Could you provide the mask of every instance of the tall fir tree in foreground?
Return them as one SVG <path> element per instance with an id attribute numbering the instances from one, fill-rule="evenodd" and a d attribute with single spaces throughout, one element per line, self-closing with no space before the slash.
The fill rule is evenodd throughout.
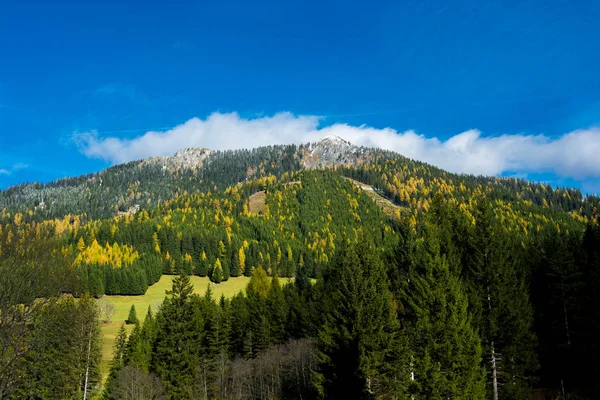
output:
<path id="1" fill-rule="evenodd" d="M 105 393 L 110 398 L 115 398 L 112 394 L 115 380 L 120 372 L 126 364 L 126 350 L 128 343 L 126 330 L 124 324 L 122 324 L 117 334 L 113 348 L 113 358 L 110 367 L 109 375 L 105 384 Z"/>
<path id="2" fill-rule="evenodd" d="M 157 316 L 157 329 L 155 347 L 152 359 L 152 368 L 162 379 L 166 389 L 172 399 L 191 398 L 196 389 L 195 384 L 197 380 L 197 369 L 200 362 L 200 356 L 203 334 L 203 321 L 200 312 L 201 298 L 193 293 L 193 288 L 189 276 L 181 275 L 173 279 L 172 289 L 164 301 L 160 312 Z"/>
<path id="3" fill-rule="evenodd" d="M 538 368 L 536 350 L 537 341 L 533 329 L 533 309 L 530 302 L 528 286 L 521 266 L 522 260 L 519 243 L 508 232 L 504 232 L 493 216 L 493 210 L 485 197 L 481 196 L 477 200 L 477 205 L 474 213 L 475 225 L 470 236 L 470 243 L 464 254 L 465 263 L 464 276 L 469 289 L 471 310 L 475 318 L 475 326 L 479 331 L 484 351 L 483 355 L 488 378 L 488 396 L 494 399 L 520 399 L 526 397 L 529 389 L 535 381 L 535 373 Z"/>
<path id="4" fill-rule="evenodd" d="M 335 399 L 359 399 L 392 398 L 402 395 L 405 391 L 408 375 L 407 362 L 404 358 L 405 337 L 396 316 L 395 304 L 389 289 L 384 267 L 375 249 L 364 240 L 356 248 L 346 247 L 342 249 L 327 278 L 324 289 L 330 295 L 326 320 L 318 335 L 318 349 L 317 356 L 319 367 L 314 376 L 315 385 L 322 398 Z"/>
<path id="5" fill-rule="evenodd" d="M 414 248 L 415 255 L 401 258 L 399 266 L 401 276 L 398 296 L 401 303 L 409 340 L 411 397 L 415 399 L 450 398 L 480 399 L 485 397 L 484 371 L 481 366 L 482 352 L 480 340 L 475 329 L 472 325 L 468 307 L 468 300 L 458 277 L 453 274 L 445 258 L 440 255 L 437 226 L 428 223 L 425 230 L 425 238 L 420 240 Z"/>

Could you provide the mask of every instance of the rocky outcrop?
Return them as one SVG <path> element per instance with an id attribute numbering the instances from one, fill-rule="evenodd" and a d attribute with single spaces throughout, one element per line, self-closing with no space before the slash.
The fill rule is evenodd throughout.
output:
<path id="1" fill-rule="evenodd" d="M 301 161 L 303 168 L 308 169 L 328 168 L 342 165 L 355 166 L 359 166 L 367 162 L 372 158 L 370 152 L 366 148 L 357 146 L 338 136 L 328 136 L 317 142 L 300 147 L 300 151 L 298 155 Z M 164 156 L 152 157 L 145 160 L 141 161 L 141 165 L 152 163 L 162 165 L 170 170 L 177 169 L 193 169 L 202 167 L 208 160 L 211 154 L 211 150 L 204 148 L 188 148 L 178 151 L 174 156 Z M 247 176 L 252 176 L 255 171 L 248 166 Z"/>
<path id="2" fill-rule="evenodd" d="M 211 150 L 206 148 L 187 148 L 179 151 L 172 156 L 159 156 L 146 159 L 141 162 L 142 165 L 151 163 L 162 164 L 166 167 L 172 169 L 192 169 L 202 167 L 205 161 L 211 154 Z"/>
<path id="3" fill-rule="evenodd" d="M 302 156 L 302 163 L 304 168 L 311 169 L 326 168 L 341 165 L 349 165 L 356 166 L 364 163 L 366 153 L 366 149 L 362 147 L 356 146 L 342 138 L 338 136 L 329 136 L 316 143 L 311 143 Z"/>

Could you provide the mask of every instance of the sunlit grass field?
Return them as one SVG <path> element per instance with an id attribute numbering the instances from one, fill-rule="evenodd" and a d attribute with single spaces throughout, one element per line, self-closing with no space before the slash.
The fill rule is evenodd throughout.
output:
<path id="1" fill-rule="evenodd" d="M 165 291 L 170 290 L 172 285 L 172 281 L 175 276 L 167 275 L 163 275 L 159 281 L 150 287 L 144 295 L 136 296 L 103 296 L 107 301 L 114 306 L 115 310 L 110 322 L 102 325 L 103 344 L 102 353 L 102 369 L 104 378 L 108 374 L 112 358 L 114 341 L 121 325 L 127 319 L 131 305 L 135 306 L 138 319 L 142 322 L 145 317 L 149 306 L 152 307 L 153 314 L 157 311 L 165 296 Z M 226 298 L 230 298 L 244 289 L 251 278 L 245 277 L 240 277 L 232 278 L 218 285 L 210 282 L 207 277 L 191 276 L 191 281 L 194 287 L 194 292 L 202 295 L 206 292 L 209 282 L 213 293 L 213 297 L 217 301 L 223 294 Z M 133 325 L 126 325 L 127 333 L 131 332 Z M 281 278 L 282 285 L 288 282 L 289 278 Z"/>

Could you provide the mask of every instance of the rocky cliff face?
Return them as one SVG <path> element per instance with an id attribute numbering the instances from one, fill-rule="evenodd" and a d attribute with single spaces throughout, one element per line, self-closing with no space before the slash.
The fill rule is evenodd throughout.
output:
<path id="1" fill-rule="evenodd" d="M 309 169 L 327 168 L 339 165 L 351 165 L 355 166 L 363 164 L 367 158 L 368 152 L 365 148 L 356 146 L 338 136 L 329 136 L 316 143 L 311 143 L 302 156 L 302 163 L 304 168 Z"/>
<path id="2" fill-rule="evenodd" d="M 162 164 L 168 168 L 173 169 L 185 168 L 190 169 L 202 167 L 205 161 L 211 155 L 211 150 L 206 148 L 188 148 L 178 151 L 174 156 L 159 156 L 146 159 L 141 162 L 142 165 L 152 163 Z"/>

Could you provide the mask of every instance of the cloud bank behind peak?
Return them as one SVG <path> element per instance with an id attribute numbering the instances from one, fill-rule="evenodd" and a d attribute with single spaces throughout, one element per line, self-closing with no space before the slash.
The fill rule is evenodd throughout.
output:
<path id="1" fill-rule="evenodd" d="M 214 112 L 205 119 L 193 118 L 182 124 L 166 131 L 151 131 L 131 139 L 123 139 L 115 137 L 102 137 L 96 132 L 75 133 L 74 138 L 81 152 L 91 158 L 98 158 L 114 164 L 160 155 L 171 155 L 182 148 L 195 147 L 204 147 L 216 150 L 250 148 L 275 144 L 298 144 L 317 141 L 327 136 L 339 136 L 357 145 L 381 148 L 397 152 L 407 157 L 426 162 L 452 172 L 482 175 L 500 175 L 507 172 L 515 174 L 550 173 L 558 177 L 579 180 L 587 180 L 600 177 L 600 127 L 576 130 L 555 138 L 539 135 L 509 134 L 491 137 L 482 136 L 480 131 L 474 129 L 463 132 L 444 140 L 419 134 L 412 130 L 401 132 L 391 128 L 379 129 L 363 125 L 355 126 L 339 123 L 322 127 L 322 118 L 317 116 L 297 115 L 286 112 L 255 118 L 242 118 L 236 113 L 222 113 Z"/>

